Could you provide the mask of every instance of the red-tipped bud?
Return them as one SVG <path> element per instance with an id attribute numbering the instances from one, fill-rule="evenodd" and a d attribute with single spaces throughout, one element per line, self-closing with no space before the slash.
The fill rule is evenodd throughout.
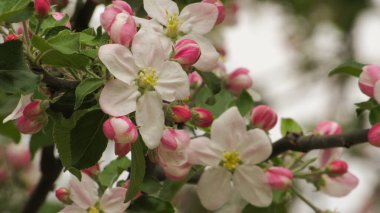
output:
<path id="1" fill-rule="evenodd" d="M 58 200 L 65 204 L 71 204 L 72 202 L 72 200 L 70 198 L 70 190 L 66 188 L 62 187 L 55 190 L 55 195 Z"/>
<path id="2" fill-rule="evenodd" d="M 268 106 L 264 105 L 260 105 L 255 107 L 254 107 L 251 112 L 250 120 L 252 125 L 255 127 L 260 128 L 266 131 L 270 130 L 271 129 L 276 125 L 277 121 L 277 114 Z"/>
<path id="3" fill-rule="evenodd" d="M 50 9 L 50 1 L 48 0 L 35 0 L 34 2 L 35 10 L 36 14 L 41 17 L 43 17 L 47 15 L 49 13 Z"/>
<path id="4" fill-rule="evenodd" d="M 135 22 L 132 16 L 126 13 L 121 13 L 116 16 L 116 17 L 110 29 L 109 33 L 111 40 L 115 43 L 121 44 L 127 47 L 131 45 L 133 39 L 137 32 L 137 27 Z"/>
<path id="5" fill-rule="evenodd" d="M 90 176 L 90 177 L 94 177 L 98 175 L 100 170 L 100 168 L 99 163 L 96 163 L 96 164 L 92 166 L 85 169 L 82 169 L 81 172 L 82 172 Z"/>
<path id="6" fill-rule="evenodd" d="M 266 171 L 266 175 L 267 181 L 270 186 L 272 189 L 281 191 L 284 190 L 289 189 L 292 185 L 293 174 L 292 173 L 289 169 L 281 167 L 271 167 Z"/>
<path id="7" fill-rule="evenodd" d="M 8 165 L 9 165 L 15 168 L 25 168 L 29 166 L 31 162 L 31 156 L 28 147 L 21 144 L 15 145 L 17 144 L 12 144 L 8 146 L 6 150 L 6 157 Z"/>
<path id="8" fill-rule="evenodd" d="M 100 21 L 103 28 L 108 32 L 111 30 L 111 27 L 116 17 L 119 13 L 126 13 L 132 16 L 134 15 L 132 9 L 129 4 L 124 1 L 118 0 L 117 1 L 113 1 L 110 5 L 106 7 L 105 11 L 100 15 Z"/>
<path id="9" fill-rule="evenodd" d="M 174 53 L 174 59 L 179 63 L 183 65 L 191 65 L 195 64 L 198 60 L 201 54 L 200 48 L 197 42 L 191 39 L 189 39 L 185 38 L 178 41 L 175 46 Z"/>
<path id="10" fill-rule="evenodd" d="M 328 170 L 328 174 L 334 176 L 339 176 L 345 174 L 348 170 L 348 165 L 345 161 L 339 160 L 335 160 L 329 164 L 327 168 Z"/>
<path id="11" fill-rule="evenodd" d="M 22 115 L 21 117 L 17 119 L 16 124 L 17 129 L 22 133 L 25 134 L 34 134 L 40 131 L 44 126 L 45 122 L 37 120 L 31 120 Z"/>
<path id="12" fill-rule="evenodd" d="M 225 8 L 223 3 L 221 2 L 223 1 L 217 0 L 202 0 L 202 2 L 207 3 L 213 4 L 217 7 L 218 11 L 218 16 L 215 24 L 219 24 L 222 23 L 225 18 L 226 14 Z"/>
<path id="13" fill-rule="evenodd" d="M 244 89 L 249 89 L 252 85 L 252 79 L 249 75 L 249 70 L 244 68 L 239 68 L 237 69 L 228 75 L 226 86 L 234 95 L 238 95 Z"/>
<path id="14" fill-rule="evenodd" d="M 205 128 L 210 126 L 211 125 L 213 121 L 213 117 L 211 112 L 203 108 L 194 108 L 192 109 L 193 117 L 192 115 L 192 120 L 194 124 L 195 125 L 199 127 Z"/>
<path id="15" fill-rule="evenodd" d="M 65 16 L 65 14 L 60 12 L 54 12 L 53 11 L 52 16 L 56 21 L 58 21 L 62 20 Z M 69 20 L 67 21 L 65 26 L 70 29 L 71 29 L 71 24 Z"/>
<path id="16" fill-rule="evenodd" d="M 198 87 L 202 84 L 203 80 L 201 76 L 195 71 L 193 72 L 188 75 L 188 79 L 189 81 L 190 87 Z"/>
<path id="17" fill-rule="evenodd" d="M 188 106 L 189 105 L 184 104 L 182 105 L 177 105 L 171 106 L 171 112 L 173 121 L 177 123 L 184 123 L 190 120 L 192 116 L 192 113 Z"/>
<path id="18" fill-rule="evenodd" d="M 323 122 L 319 122 L 315 128 L 314 131 L 322 135 L 332 135 L 341 134 L 342 132 L 342 128 L 338 123 L 331 121 L 321 121 Z"/>
<path id="19" fill-rule="evenodd" d="M 377 124 L 371 127 L 371 129 L 369 131 L 368 136 L 368 140 L 371 145 L 378 147 L 380 147 L 380 123 L 378 124 Z"/>
<path id="20" fill-rule="evenodd" d="M 108 139 L 113 140 L 118 143 L 132 143 L 136 141 L 138 137 L 138 132 L 136 127 L 133 123 L 128 117 L 124 116 L 120 116 L 118 117 L 112 117 L 106 120 L 103 125 L 103 130 L 104 134 Z"/>
<path id="21" fill-rule="evenodd" d="M 167 150 L 175 151 L 182 150 L 186 147 L 187 147 L 190 142 L 190 138 L 186 130 L 180 130 L 171 128 L 167 128 L 169 129 L 164 130 L 161 140 L 160 148 L 163 148 Z"/>
<path id="22" fill-rule="evenodd" d="M 20 38 L 15 34 L 10 34 L 8 35 L 4 38 L 4 42 L 7 42 L 13 40 L 17 40 Z"/>
<path id="23" fill-rule="evenodd" d="M 39 100 L 35 100 L 33 101 L 24 107 L 23 114 L 27 119 L 32 120 L 39 120 L 40 118 L 45 116 L 45 110 L 46 110 L 48 106 L 48 102 Z"/>
<path id="24" fill-rule="evenodd" d="M 368 96 L 370 97 L 374 97 L 375 95 L 375 86 L 378 81 L 379 83 L 380 77 L 380 66 L 376 65 L 368 65 L 364 67 L 363 67 L 362 71 L 359 77 L 359 86 L 362 92 Z"/>
<path id="25" fill-rule="evenodd" d="M 131 148 L 131 144 L 127 143 L 116 143 L 115 141 L 114 145 L 115 143 L 114 149 L 115 155 L 120 156 L 118 157 L 123 157 L 127 155 L 130 152 Z"/>

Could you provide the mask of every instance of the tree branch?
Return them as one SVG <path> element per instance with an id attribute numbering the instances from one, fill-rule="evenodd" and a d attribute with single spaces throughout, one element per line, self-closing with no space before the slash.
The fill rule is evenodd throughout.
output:
<path id="1" fill-rule="evenodd" d="M 98 3 L 94 0 L 87 0 L 84 5 L 80 6 L 79 4 L 75 12 L 74 16 L 75 22 L 74 20 L 74 25 L 73 29 L 79 32 L 84 30 L 84 29 L 88 28 L 88 26 L 94 11 Z"/>
<path id="2" fill-rule="evenodd" d="M 40 164 L 41 177 L 36 187 L 33 192 L 30 196 L 29 199 L 25 205 L 22 212 L 25 213 L 36 213 L 43 204 L 50 190 L 52 190 L 55 182 L 59 175 L 62 169 L 62 165 L 59 160 L 54 157 L 54 145 L 42 148 L 42 154 Z"/>

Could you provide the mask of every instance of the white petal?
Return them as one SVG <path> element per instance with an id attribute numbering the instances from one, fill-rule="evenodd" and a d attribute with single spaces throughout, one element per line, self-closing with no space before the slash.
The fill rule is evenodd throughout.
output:
<path id="1" fill-rule="evenodd" d="M 232 191 L 231 182 L 232 174 L 228 171 L 221 167 L 212 167 L 205 170 L 200 179 L 198 183 L 197 189 L 197 193 L 203 206 L 210 210 L 215 210 L 227 203 L 230 198 Z"/>
<path id="2" fill-rule="evenodd" d="M 189 97 L 190 93 L 190 89 L 186 72 L 182 68 L 179 64 L 175 62 L 167 61 L 162 64 L 157 70 L 158 80 L 157 84 L 155 87 L 156 91 L 161 95 L 162 99 L 171 102 L 175 100 L 181 100 Z"/>
<path id="3" fill-rule="evenodd" d="M 200 165 L 217 166 L 222 159 L 221 157 L 221 153 L 217 153 L 215 150 L 210 147 L 210 143 L 211 143 L 210 139 L 206 137 L 197 137 L 199 138 L 192 139 L 186 151 L 188 154 L 189 161 L 190 163 Z"/>
<path id="4" fill-rule="evenodd" d="M 247 133 L 244 119 L 242 117 L 236 107 L 232 107 L 226 111 L 218 118 L 212 123 L 211 130 L 211 139 L 213 147 L 217 148 L 222 151 L 231 151 L 236 150 L 240 143 L 244 142 L 247 138 Z"/>
<path id="5" fill-rule="evenodd" d="M 98 200 L 98 186 L 96 182 L 90 178 L 87 174 L 83 173 L 82 174 L 82 178 L 80 182 L 76 177 L 72 177 L 69 182 L 70 192 L 71 192 L 70 196 L 74 203 L 83 209 L 86 209 L 94 205 Z"/>
<path id="6" fill-rule="evenodd" d="M 80 206 L 78 206 L 74 204 L 72 205 L 66 206 L 65 208 L 58 212 L 61 213 L 87 213 L 87 210 L 79 207 Z"/>
<path id="7" fill-rule="evenodd" d="M 100 205 L 100 209 L 105 213 L 124 213 L 126 208 L 129 206 L 129 201 L 128 203 L 124 203 L 124 201 L 127 189 L 120 187 L 115 187 L 117 188 L 108 189 L 103 195 L 99 203 Z"/>
<path id="8" fill-rule="evenodd" d="M 139 70 L 135 64 L 134 58 L 128 48 L 125 47 L 119 44 L 108 44 L 100 47 L 98 54 L 99 58 L 111 73 L 118 79 L 128 84 L 130 84 L 136 77 Z"/>
<path id="9" fill-rule="evenodd" d="M 204 3 L 194 3 L 188 5 L 184 7 L 180 14 L 179 19 L 184 22 L 181 25 L 179 30 L 187 34 L 193 33 L 203 35 L 211 31 L 214 26 L 218 16 L 218 11 L 216 6 L 212 4 Z"/>
<path id="10" fill-rule="evenodd" d="M 24 107 L 30 103 L 31 102 L 31 98 L 33 94 L 31 93 L 32 94 L 22 95 L 21 96 L 18 103 L 16 107 L 12 112 L 12 113 L 7 116 L 3 121 L 3 123 L 5 123 L 11 120 L 13 120 L 17 119 L 22 116 Z"/>
<path id="11" fill-rule="evenodd" d="M 184 38 L 189 38 L 195 40 L 198 44 L 200 48 L 201 52 L 200 58 L 198 60 L 193 66 L 199 70 L 202 71 L 211 71 L 216 68 L 218 61 L 219 57 L 219 53 L 217 52 L 215 48 L 209 41 L 209 40 L 202 36 L 201 36 L 193 34 L 192 35 L 188 35 Z"/>
<path id="12" fill-rule="evenodd" d="M 319 155 L 319 162 L 321 167 L 327 166 L 328 164 L 337 159 L 339 159 L 343 152 L 343 148 L 332 148 L 328 149 L 320 150 Z"/>
<path id="13" fill-rule="evenodd" d="M 337 197 L 341 197 L 345 196 L 351 192 L 352 190 L 356 188 L 359 182 L 358 178 L 348 171 L 347 173 L 341 176 L 335 177 L 330 177 L 326 175 L 323 175 L 323 178 L 325 185 L 321 187 L 321 191 L 331 196 Z"/>
<path id="14" fill-rule="evenodd" d="M 163 106 L 161 97 L 155 92 L 145 92 L 138 100 L 136 114 L 136 122 L 139 127 L 139 131 L 146 145 L 150 149 L 154 149 L 159 145 L 161 137 L 163 133 L 164 127 L 164 113 L 162 108 Z"/>
<path id="15" fill-rule="evenodd" d="M 178 6 L 177 5 L 174 1 L 168 0 L 144 0 L 143 2 L 144 8 L 147 13 L 151 18 L 155 19 L 162 24 L 166 26 L 167 22 L 167 15 L 179 14 Z"/>
<path id="16" fill-rule="evenodd" d="M 270 187 L 266 181 L 266 177 L 264 171 L 260 168 L 256 166 L 242 165 L 237 168 L 233 176 L 233 180 L 234 186 L 243 198 L 251 204 L 255 206 L 262 207 L 267 206 L 271 203 L 272 199 L 272 191 Z"/>
<path id="17" fill-rule="evenodd" d="M 380 103 L 380 80 L 376 82 L 374 88 L 374 99 L 378 102 L 376 103 Z"/>
<path id="18" fill-rule="evenodd" d="M 238 150 L 241 155 L 241 158 L 245 165 L 246 164 L 256 164 L 261 162 L 267 159 L 270 155 L 272 151 L 272 145 L 268 136 L 263 130 L 259 129 L 254 129 L 249 131 L 248 132 L 248 137 L 246 142 L 241 144 L 240 145 L 238 149 Z"/>
<path id="19" fill-rule="evenodd" d="M 101 92 L 99 100 L 99 104 L 103 112 L 113 116 L 120 116 L 128 114 L 136 110 L 136 101 L 140 94 L 137 87 L 134 85 L 128 85 L 121 81 L 114 79 L 107 82 L 105 86 Z"/>
<path id="20" fill-rule="evenodd" d="M 140 29 L 133 39 L 132 46 L 132 52 L 135 59 L 136 64 L 140 69 L 151 67 L 155 68 L 161 65 L 167 58 L 168 54 L 163 47 L 162 42 L 161 44 L 160 34 L 151 30 L 145 29 Z"/>

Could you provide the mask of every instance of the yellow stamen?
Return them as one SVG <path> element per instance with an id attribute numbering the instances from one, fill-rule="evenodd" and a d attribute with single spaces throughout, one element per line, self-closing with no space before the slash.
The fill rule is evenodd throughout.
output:
<path id="1" fill-rule="evenodd" d="M 88 210 L 88 213 L 100 213 L 100 210 L 98 208 L 94 207 L 90 207 Z"/>
<path id="2" fill-rule="evenodd" d="M 168 11 L 166 11 L 167 21 L 166 31 L 166 35 L 171 38 L 174 39 L 178 36 L 178 29 L 179 23 L 178 14 L 175 13 L 171 15 L 169 15 Z"/>
<path id="3" fill-rule="evenodd" d="M 146 88 L 150 89 L 157 85 L 158 77 L 156 74 L 156 70 L 151 67 L 149 67 L 144 69 L 139 72 L 138 80 L 138 84 L 141 88 L 148 89 Z"/>
<path id="4" fill-rule="evenodd" d="M 221 162 L 222 166 L 232 172 L 242 163 L 240 159 L 240 156 L 238 152 L 237 151 L 234 151 L 230 152 L 224 152 L 223 155 L 223 161 Z"/>

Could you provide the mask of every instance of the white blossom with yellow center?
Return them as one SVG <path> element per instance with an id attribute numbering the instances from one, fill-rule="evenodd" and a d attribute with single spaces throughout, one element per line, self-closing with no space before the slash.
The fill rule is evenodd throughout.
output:
<path id="1" fill-rule="evenodd" d="M 266 181 L 265 172 L 255 164 L 263 162 L 271 155 L 272 147 L 269 137 L 262 129 L 255 129 L 247 131 L 245 122 L 236 107 L 232 107 L 217 118 L 213 123 L 211 127 L 211 140 L 206 137 L 201 137 L 191 140 L 188 150 L 188 158 L 191 163 L 207 166 L 198 183 L 197 192 L 202 203 L 208 210 L 215 210 L 220 208 L 231 199 L 231 195 L 236 193 L 245 200 L 255 206 L 268 206 L 272 200 L 272 191 Z"/>

